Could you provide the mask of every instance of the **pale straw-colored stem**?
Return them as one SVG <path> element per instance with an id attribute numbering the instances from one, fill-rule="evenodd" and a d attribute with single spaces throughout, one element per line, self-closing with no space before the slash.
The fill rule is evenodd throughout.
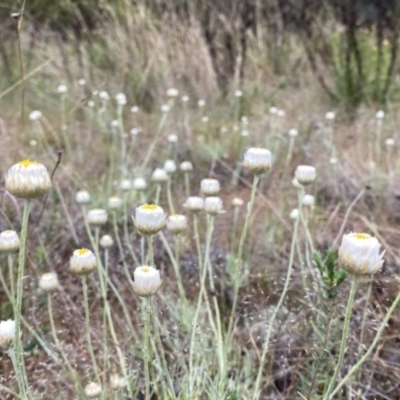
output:
<path id="1" fill-rule="evenodd" d="M 400 291 L 399 293 L 389 309 L 388 310 L 385 317 L 382 322 L 380 326 L 372 343 L 366 352 L 354 366 L 350 370 L 345 377 L 344 377 L 333 391 L 328 399 L 333 399 L 334 397 L 355 372 L 359 371 L 358 370 L 367 359 L 375 348 L 379 341 L 383 333 L 384 329 L 385 329 L 392 314 L 400 301 Z"/>
<path id="2" fill-rule="evenodd" d="M 168 175 L 167 190 L 168 203 L 171 215 L 175 214 L 175 210 L 172 198 L 172 191 L 171 187 L 172 183 L 172 175 L 170 174 Z"/>
<path id="3" fill-rule="evenodd" d="M 265 341 L 263 345 L 263 349 L 258 370 L 253 396 L 253 400 L 258 400 L 260 397 L 260 389 L 262 374 L 264 368 L 266 356 L 268 352 L 269 348 L 270 340 L 273 329 L 275 325 L 276 318 L 285 298 L 290 284 L 290 280 L 293 269 L 294 258 L 297 239 L 299 225 L 301 217 L 302 207 L 301 201 L 301 197 L 299 195 L 298 215 L 295 222 L 293 235 L 292 239 L 291 248 L 288 267 L 284 286 L 281 295 L 277 304 L 273 311 L 271 318 L 270 318 Z"/>
<path id="4" fill-rule="evenodd" d="M 144 304 L 142 308 L 143 312 L 144 326 L 144 363 L 145 385 L 145 400 L 150 400 L 150 376 L 149 372 L 150 352 L 150 316 L 151 318 L 150 311 L 150 299 L 144 297 L 143 300 Z"/>
<path id="5" fill-rule="evenodd" d="M 90 332 L 91 332 L 90 321 L 90 316 L 88 296 L 87 281 L 87 276 L 83 274 L 82 279 L 82 286 L 84 302 L 85 320 L 86 338 L 88 349 L 89 354 L 91 359 L 92 366 L 98 384 L 102 384 L 99 373 L 98 367 L 94 353 Z"/>
<path id="6" fill-rule="evenodd" d="M 9 278 L 10 294 L 10 301 L 12 305 L 12 307 L 15 313 L 15 285 L 14 278 L 13 261 L 13 257 L 12 253 L 7 255 L 8 269 Z"/>
<path id="7" fill-rule="evenodd" d="M 21 331 L 21 316 L 22 310 L 23 288 L 25 261 L 26 252 L 27 232 L 29 217 L 31 202 L 31 200 L 26 199 L 24 203 L 24 208 L 21 228 L 20 243 L 18 268 L 17 279 L 17 288 L 14 311 L 15 327 L 14 345 L 15 361 L 15 371 L 18 383 L 20 396 L 25 399 L 27 396 L 27 388 L 25 388 L 23 375 L 24 365 L 24 359 L 22 342 Z"/>
<path id="8" fill-rule="evenodd" d="M 247 234 L 248 229 L 254 204 L 257 187 L 259 180 L 259 176 L 255 174 L 254 178 L 251 193 L 250 201 L 248 205 L 246 218 L 240 238 L 237 256 L 235 261 L 234 278 L 233 284 L 234 288 L 232 306 L 231 312 L 228 326 L 227 335 L 226 352 L 230 342 L 233 329 L 234 321 L 238 299 L 239 290 L 240 282 L 240 275 L 242 267 L 243 250 L 245 241 Z"/>
<path id="9" fill-rule="evenodd" d="M 184 172 L 185 191 L 186 198 L 190 196 L 190 173 L 188 172 Z"/>
<path id="10" fill-rule="evenodd" d="M 350 324 L 350 319 L 355 297 L 358 280 L 358 275 L 353 275 L 349 297 L 347 306 L 343 328 L 342 338 L 341 342 L 339 355 L 335 370 L 327 390 L 325 395 L 324 400 L 330 399 L 331 394 L 336 383 L 337 378 L 342 367 L 345 353 L 348 335 Z"/>
<path id="11" fill-rule="evenodd" d="M 154 254 L 153 243 L 153 235 L 147 235 L 148 251 L 148 261 L 150 266 L 155 266 Z"/>

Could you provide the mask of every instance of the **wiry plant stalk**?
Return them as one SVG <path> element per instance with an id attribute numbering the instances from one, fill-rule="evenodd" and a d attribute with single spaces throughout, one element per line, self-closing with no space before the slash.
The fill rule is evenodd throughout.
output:
<path id="1" fill-rule="evenodd" d="M 358 275 L 353 275 L 352 283 L 347 306 L 343 328 L 342 338 L 341 342 L 339 355 L 335 370 L 323 400 L 329 400 L 332 392 L 336 383 L 336 381 L 343 363 L 348 335 L 350 324 L 350 319 L 357 287 L 358 279 Z"/>
<path id="2" fill-rule="evenodd" d="M 269 321 L 269 323 L 266 338 L 264 343 L 256 380 L 254 390 L 253 396 L 253 400 L 259 399 L 260 393 L 260 389 L 262 374 L 264 367 L 266 356 L 269 349 L 270 339 L 275 322 L 276 318 L 286 296 L 289 287 L 291 275 L 293 270 L 293 265 L 296 245 L 297 239 L 298 230 L 301 217 L 301 212 L 302 205 L 300 195 L 299 197 L 298 216 L 297 216 L 294 228 L 289 259 L 289 263 L 286 277 L 284 287 L 281 293 L 278 303 L 275 308 Z"/>
<path id="3" fill-rule="evenodd" d="M 24 203 L 24 208 L 21 229 L 20 241 L 19 258 L 17 280 L 17 288 L 14 311 L 15 327 L 14 345 L 15 357 L 15 372 L 18 380 L 19 392 L 22 398 L 25 399 L 27 395 L 27 389 L 24 384 L 23 370 L 24 362 L 23 348 L 21 334 L 21 316 L 22 310 L 23 286 L 25 263 L 27 235 L 28 222 L 31 204 L 31 200 L 26 199 Z"/>

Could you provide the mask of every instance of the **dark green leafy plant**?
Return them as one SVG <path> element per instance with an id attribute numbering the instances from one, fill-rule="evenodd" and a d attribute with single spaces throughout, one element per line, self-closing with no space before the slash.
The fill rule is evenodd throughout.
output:
<path id="1" fill-rule="evenodd" d="M 313 255 L 314 263 L 321 275 L 323 284 L 323 294 L 325 298 L 330 299 L 334 299 L 337 295 L 339 291 L 339 287 L 345 280 L 347 275 L 345 271 L 337 268 L 337 251 L 332 249 L 327 249 L 324 258 L 320 252 L 315 252 Z"/>

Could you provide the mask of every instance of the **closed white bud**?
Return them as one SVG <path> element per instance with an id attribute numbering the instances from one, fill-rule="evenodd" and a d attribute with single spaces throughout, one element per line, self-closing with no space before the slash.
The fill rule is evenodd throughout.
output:
<path id="1" fill-rule="evenodd" d="M 295 188 L 300 189 L 304 188 L 303 187 L 298 181 L 295 177 L 294 177 L 291 182 L 292 182 L 292 184 Z"/>
<path id="2" fill-rule="evenodd" d="M 361 275 L 368 275 L 377 273 L 382 267 L 384 262 L 383 258 L 385 251 L 383 251 L 380 255 L 379 252 L 381 245 L 376 238 L 364 233 L 352 233 L 344 235 L 339 249 L 338 258 L 340 267 L 352 274 Z"/>
<path id="3" fill-rule="evenodd" d="M 8 171 L 5 178 L 5 185 L 7 190 L 14 196 L 26 199 L 31 199 L 38 198 L 49 192 L 51 188 L 51 181 L 50 176 L 45 166 L 39 163 L 28 160 L 24 160 L 12 166 Z"/>
<path id="4" fill-rule="evenodd" d="M 178 142 L 178 136 L 175 134 L 169 134 L 167 138 L 167 140 L 169 143 L 173 143 L 173 144 Z"/>
<path id="5" fill-rule="evenodd" d="M 187 229 L 187 220 L 186 216 L 179 214 L 175 214 L 169 216 L 166 223 L 166 226 L 168 230 L 175 234 L 179 234 L 183 232 Z"/>
<path id="6" fill-rule="evenodd" d="M 95 270 L 97 265 L 96 258 L 92 251 L 87 249 L 83 248 L 74 251 L 70 259 L 70 270 L 73 274 L 80 275 L 85 275 L 89 274 Z"/>
<path id="7" fill-rule="evenodd" d="M 132 113 L 138 113 L 139 109 L 139 107 L 137 106 L 132 106 L 130 110 Z"/>
<path id="8" fill-rule="evenodd" d="M 206 103 L 205 100 L 201 99 L 198 101 L 198 106 L 201 108 L 205 106 Z"/>
<path id="9" fill-rule="evenodd" d="M 236 90 L 234 93 L 235 97 L 239 98 L 242 97 L 243 94 L 241 90 Z"/>
<path id="10" fill-rule="evenodd" d="M 134 277 L 133 288 L 137 295 L 144 297 L 149 297 L 153 295 L 158 291 L 161 286 L 162 282 L 159 271 L 155 268 L 151 266 L 139 266 L 134 271 Z"/>
<path id="11" fill-rule="evenodd" d="M 193 170 L 193 166 L 191 162 L 189 161 L 183 161 L 180 165 L 180 170 L 183 172 L 191 172 Z"/>
<path id="12" fill-rule="evenodd" d="M 15 321 L 10 319 L 9 320 L 3 321 L 0 322 L 0 347 L 7 349 L 12 348 L 14 345 L 15 325 Z"/>
<path id="13" fill-rule="evenodd" d="M 203 116 L 201 119 L 202 122 L 204 123 L 208 123 L 209 119 L 209 117 L 207 116 Z"/>
<path id="14" fill-rule="evenodd" d="M 87 104 L 88 106 L 92 108 L 93 107 L 95 106 L 95 102 L 93 100 L 89 100 Z"/>
<path id="15" fill-rule="evenodd" d="M 114 244 L 112 237 L 109 235 L 103 235 L 100 239 L 99 243 L 102 248 L 107 249 L 113 246 L 113 242 Z"/>
<path id="16" fill-rule="evenodd" d="M 296 220 L 298 217 L 299 213 L 298 209 L 293 209 L 290 213 L 290 217 L 292 220 Z"/>
<path id="17" fill-rule="evenodd" d="M 115 97 L 116 101 L 119 106 L 125 106 L 127 103 L 126 95 L 123 93 L 118 93 Z"/>
<path id="18" fill-rule="evenodd" d="M 133 128 L 130 130 L 130 134 L 133 136 L 137 136 L 139 134 L 140 130 L 139 128 Z"/>
<path id="19" fill-rule="evenodd" d="M 101 226 L 106 224 L 108 219 L 107 212 L 103 209 L 92 209 L 87 212 L 87 220 L 90 225 Z"/>
<path id="20" fill-rule="evenodd" d="M 247 116 L 242 116 L 241 119 L 242 124 L 244 125 L 248 125 L 248 121 L 249 123 Z"/>
<path id="21" fill-rule="evenodd" d="M 325 114 L 325 118 L 328 120 L 334 120 L 336 116 L 335 112 L 328 112 Z"/>
<path id="22" fill-rule="evenodd" d="M 38 110 L 36 110 L 32 111 L 29 115 L 29 118 L 32 122 L 40 120 L 40 119 L 42 116 L 42 112 Z"/>
<path id="23" fill-rule="evenodd" d="M 302 199 L 302 205 L 310 207 L 313 207 L 314 205 L 314 196 L 309 194 L 305 194 Z"/>
<path id="24" fill-rule="evenodd" d="M 47 292 L 51 292 L 59 289 L 59 283 L 57 275 L 55 272 L 50 272 L 42 275 L 39 280 L 39 286 L 43 291 Z"/>
<path id="25" fill-rule="evenodd" d="M 244 137 L 248 137 L 249 135 L 249 131 L 247 130 L 242 130 L 241 132 L 241 136 Z"/>
<path id="26" fill-rule="evenodd" d="M 153 172 L 151 178 L 152 181 L 158 183 L 164 182 L 168 180 L 168 175 L 166 171 L 164 169 L 160 168 L 156 168 Z"/>
<path id="27" fill-rule="evenodd" d="M 391 147 L 395 145 L 395 140 L 393 138 L 389 138 L 385 140 L 385 144 L 387 147 Z"/>
<path id="28" fill-rule="evenodd" d="M 179 91 L 175 88 L 169 88 L 166 93 L 168 97 L 177 97 L 179 95 Z"/>
<path id="29" fill-rule="evenodd" d="M 182 102 L 186 103 L 187 102 L 189 101 L 189 96 L 185 95 L 183 96 L 182 97 Z"/>
<path id="30" fill-rule="evenodd" d="M 123 200 L 120 198 L 116 196 L 113 196 L 108 199 L 108 207 L 111 209 L 117 209 L 121 207 L 123 203 Z"/>
<path id="31" fill-rule="evenodd" d="M 138 177 L 140 178 L 135 178 L 133 181 L 133 189 L 139 191 L 145 190 L 147 186 L 146 180 L 144 178 Z"/>
<path id="32" fill-rule="evenodd" d="M 329 159 L 329 163 L 332 165 L 336 165 L 338 163 L 338 159 L 336 157 L 332 157 Z"/>
<path id="33" fill-rule="evenodd" d="M 206 178 L 201 180 L 201 192 L 206 196 L 211 196 L 219 193 L 220 189 L 220 185 L 219 180 Z"/>
<path id="34" fill-rule="evenodd" d="M 92 382 L 85 386 L 85 395 L 90 398 L 95 398 L 100 397 L 100 396 L 102 392 L 102 388 L 99 384 L 95 382 Z"/>
<path id="35" fill-rule="evenodd" d="M 107 93 L 109 92 L 104 91 L 100 91 L 99 94 L 99 98 L 104 101 L 108 101 L 110 98 L 109 94 Z"/>
<path id="36" fill-rule="evenodd" d="M 251 172 L 257 175 L 262 174 L 266 172 L 271 168 L 272 162 L 272 155 L 270 151 L 264 148 L 250 148 L 245 152 L 244 157 L 243 166 Z"/>
<path id="37" fill-rule="evenodd" d="M 288 133 L 289 133 L 289 136 L 293 138 L 298 136 L 298 130 L 296 129 L 290 129 Z"/>
<path id="38" fill-rule="evenodd" d="M 84 86 L 86 84 L 86 80 L 82 78 L 78 80 L 78 84 L 81 86 Z"/>
<path id="39" fill-rule="evenodd" d="M 163 168 L 167 174 L 171 174 L 175 172 L 176 172 L 177 167 L 176 166 L 175 161 L 171 160 L 166 160 Z"/>
<path id="40" fill-rule="evenodd" d="M 316 171 L 315 167 L 306 165 L 299 165 L 296 169 L 295 173 L 295 177 L 300 184 L 304 186 L 305 186 L 313 182 L 316 178 Z"/>
<path id="41" fill-rule="evenodd" d="M 132 189 L 132 181 L 129 179 L 123 179 L 120 183 L 120 189 L 123 191 L 128 191 Z"/>
<path id="42" fill-rule="evenodd" d="M 60 84 L 59 86 L 58 84 L 57 91 L 59 94 L 63 94 L 67 93 L 68 89 L 66 85 L 62 84 Z"/>
<path id="43" fill-rule="evenodd" d="M 385 116 L 385 112 L 383 110 L 379 110 L 378 112 L 377 110 L 376 117 L 378 119 L 383 119 Z"/>
<path id="44" fill-rule="evenodd" d="M 37 145 L 37 141 L 35 139 L 31 139 L 29 142 L 29 145 L 33 147 Z"/>
<path id="45" fill-rule="evenodd" d="M 115 119 L 111 121 L 110 126 L 113 128 L 118 128 L 119 126 L 119 121 L 116 119 Z"/>
<path id="46" fill-rule="evenodd" d="M 232 205 L 235 207 L 242 207 L 244 205 L 244 201 L 242 199 L 235 197 L 232 201 Z"/>
<path id="47" fill-rule="evenodd" d="M 216 215 L 225 212 L 223 209 L 223 203 L 221 199 L 222 198 L 210 196 L 212 197 L 206 197 L 204 204 L 204 208 L 206 212 L 207 213 L 211 215 Z"/>
<path id="48" fill-rule="evenodd" d="M 278 110 L 278 108 L 274 106 L 273 106 L 269 108 L 269 113 L 275 115 L 273 114 L 277 114 Z"/>
<path id="49" fill-rule="evenodd" d="M 198 212 L 204 209 L 204 199 L 201 197 L 195 196 L 192 196 L 188 197 L 183 205 L 184 207 L 193 212 Z"/>
<path id="50" fill-rule="evenodd" d="M 167 104 L 165 104 L 161 106 L 161 112 L 166 113 L 168 113 L 170 110 L 170 106 Z"/>
<path id="51" fill-rule="evenodd" d="M 75 199 L 78 204 L 86 204 L 90 203 L 91 200 L 89 192 L 88 192 L 85 190 L 81 190 L 77 192 L 75 196 Z"/>
<path id="52" fill-rule="evenodd" d="M 161 207 L 154 204 L 146 204 L 136 208 L 135 213 L 135 217 L 132 217 L 134 224 L 140 233 L 144 235 L 152 235 L 160 231 L 164 226 L 166 222 L 166 215 Z"/>
<path id="53" fill-rule="evenodd" d="M 285 111 L 281 109 L 278 109 L 276 114 L 277 114 L 278 117 L 284 117 L 285 115 Z"/>
<path id="54" fill-rule="evenodd" d="M 20 246 L 20 240 L 18 235 L 16 231 L 10 230 L 6 230 L 0 233 L 0 253 L 4 253 L 8 254 L 13 253 L 19 250 Z"/>

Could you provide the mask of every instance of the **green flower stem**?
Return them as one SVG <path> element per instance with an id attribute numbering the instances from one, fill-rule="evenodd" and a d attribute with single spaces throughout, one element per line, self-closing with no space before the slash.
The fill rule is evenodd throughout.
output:
<path id="1" fill-rule="evenodd" d="M 124 253 L 120 236 L 117 224 L 116 213 L 115 211 L 112 212 L 113 220 L 113 227 L 115 236 L 117 243 L 118 249 L 122 260 L 123 268 L 124 266 L 124 271 L 129 283 L 132 284 L 132 280 L 131 277 L 124 255 Z"/>
<path id="2" fill-rule="evenodd" d="M 148 259 L 149 265 L 154 267 L 155 265 L 154 255 L 153 242 L 153 235 L 147 235 L 148 251 Z"/>
<path id="3" fill-rule="evenodd" d="M 232 307 L 231 313 L 230 315 L 227 333 L 227 340 L 225 354 L 227 351 L 231 338 L 238 299 L 240 281 L 240 277 L 242 262 L 244 243 L 246 238 L 252 212 L 254 204 L 257 186 L 260 179 L 258 175 L 254 176 L 250 200 L 246 217 L 242 232 L 240 239 L 237 257 L 236 260 L 234 274 L 234 289 Z"/>
<path id="4" fill-rule="evenodd" d="M 161 189 L 161 185 L 162 184 L 158 183 L 156 185 L 156 192 L 154 204 L 155 202 L 155 204 L 159 204 Z"/>
<path id="5" fill-rule="evenodd" d="M 88 298 L 87 281 L 87 276 L 82 274 L 82 285 L 84 301 L 85 318 L 86 336 L 89 354 L 90 354 L 92 365 L 96 378 L 98 384 L 102 384 L 100 377 L 98 368 L 93 349 L 90 332 L 90 315 Z"/>
<path id="6" fill-rule="evenodd" d="M 336 388 L 332 391 L 331 395 L 326 399 L 333 399 L 334 397 L 339 391 L 355 372 L 357 372 L 362 365 L 367 359 L 370 355 L 378 343 L 383 333 L 384 329 L 385 329 L 392 314 L 400 301 L 400 291 L 394 302 L 393 302 L 380 326 L 372 343 L 366 352 L 361 358 L 351 369 L 347 374 L 340 382 Z"/>
<path id="7" fill-rule="evenodd" d="M 189 172 L 184 172 L 185 191 L 186 197 L 189 197 L 190 195 L 190 177 Z"/>
<path id="8" fill-rule="evenodd" d="M 266 338 L 263 346 L 263 350 L 258 371 L 253 395 L 253 399 L 255 400 L 259 399 L 260 393 L 260 386 L 261 382 L 262 374 L 264 367 L 266 356 L 268 352 L 270 339 L 275 322 L 276 318 L 286 296 L 289 287 L 291 275 L 293 270 L 294 257 L 295 253 L 299 225 L 301 217 L 302 208 L 301 199 L 299 195 L 299 204 L 298 208 L 299 212 L 297 218 L 295 222 L 293 235 L 292 239 L 291 248 L 289 259 L 289 263 L 286 277 L 284 287 L 281 293 L 278 303 L 275 308 L 270 319 Z"/>
<path id="9" fill-rule="evenodd" d="M 175 214 L 175 210 L 172 198 L 172 192 L 171 188 L 172 182 L 172 176 L 170 173 L 168 176 L 167 187 L 167 191 L 168 203 L 171 215 Z"/>
<path id="10" fill-rule="evenodd" d="M 151 320 L 152 318 L 155 331 L 156 341 L 156 346 L 158 346 L 161 357 L 162 367 L 167 378 L 168 383 L 171 396 L 171 398 L 176 399 L 175 391 L 174 388 L 173 381 L 171 378 L 165 356 L 165 354 L 160 335 L 156 313 L 154 311 L 154 306 L 150 305 L 149 310 L 150 314 L 150 318 Z M 152 298 L 150 296 L 149 302 L 150 304 Z"/>
<path id="11" fill-rule="evenodd" d="M 15 350 L 15 347 L 13 347 L 8 350 L 8 353 L 12 361 L 13 366 L 15 371 L 18 384 L 19 392 L 19 397 L 24 400 L 27 400 L 27 396 L 25 390 L 25 385 L 24 380 L 21 373 L 19 372 L 20 368 Z"/>
<path id="12" fill-rule="evenodd" d="M 103 266 L 103 265 L 100 261 L 98 264 L 100 283 L 104 305 L 104 311 L 105 315 L 104 320 L 107 320 L 111 337 L 115 346 L 120 365 L 121 371 L 127 383 L 128 389 L 128 393 L 132 393 L 130 382 L 128 375 L 124 356 L 116 334 L 114 325 L 110 309 L 109 303 L 107 299 L 107 285 L 105 277 L 107 276 L 107 273 Z M 107 343 L 107 338 L 108 337 L 104 336 L 104 342 Z M 106 333 L 108 331 L 104 328 Z M 98 260 L 100 258 L 98 254 Z M 98 248 L 96 252 L 98 253 Z"/>
<path id="13" fill-rule="evenodd" d="M 7 256 L 8 266 L 9 279 L 10 293 L 10 299 L 14 313 L 15 311 L 15 284 L 14 279 L 13 260 L 13 256 L 12 254 L 8 254 Z"/>
<path id="14" fill-rule="evenodd" d="M 66 366 L 74 382 L 76 391 L 80 395 L 83 393 L 81 384 L 80 383 L 77 372 L 71 365 L 68 358 L 63 350 L 58 338 L 53 316 L 52 307 L 52 302 L 51 293 L 48 293 L 48 311 L 51 329 L 52 334 L 54 342 L 57 347 Z"/>
<path id="15" fill-rule="evenodd" d="M 341 343 L 338 361 L 332 378 L 329 385 L 323 400 L 327 400 L 331 398 L 331 394 L 334 387 L 341 368 L 343 363 L 348 335 L 350 325 L 350 321 L 351 313 L 354 301 L 358 280 L 358 275 L 353 275 L 349 297 L 347 306 L 346 311 L 344 323 Z"/>
<path id="16" fill-rule="evenodd" d="M 142 308 L 143 313 L 144 325 L 144 361 L 145 383 L 145 400 L 150 400 L 150 377 L 149 370 L 150 348 L 149 350 L 150 344 L 150 312 L 151 314 L 150 307 L 151 307 L 149 298 L 144 298 L 143 300 L 144 304 Z"/>
<path id="17" fill-rule="evenodd" d="M 187 300 L 180 271 L 179 258 L 179 236 L 174 234 L 175 253 L 175 257 L 172 251 L 165 236 L 161 230 L 159 235 L 162 242 L 167 252 L 173 266 L 174 270 L 176 276 L 178 289 L 181 300 L 183 300 L 187 307 Z"/>
<path id="18" fill-rule="evenodd" d="M 26 251 L 27 231 L 31 204 L 31 200 L 25 199 L 23 215 L 21 228 L 20 243 L 18 268 L 17 281 L 17 289 L 14 312 L 15 326 L 14 346 L 15 364 L 15 371 L 17 378 L 20 395 L 24 400 L 27 396 L 27 392 L 24 384 L 23 369 L 24 359 L 21 332 L 21 317 L 23 293 L 23 285 L 25 262 Z"/>

